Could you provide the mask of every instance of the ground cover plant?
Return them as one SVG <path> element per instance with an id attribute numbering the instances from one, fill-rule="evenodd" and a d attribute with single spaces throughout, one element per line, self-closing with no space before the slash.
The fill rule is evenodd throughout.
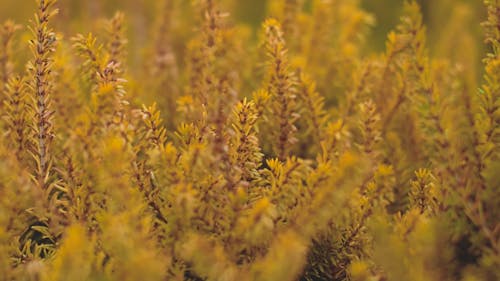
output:
<path id="1" fill-rule="evenodd" d="M 480 79 L 462 59 L 430 51 L 421 9 L 415 1 L 406 1 L 399 22 L 387 36 L 385 52 L 369 52 L 368 36 L 377 20 L 355 0 L 268 0 L 265 19 L 256 31 L 231 19 L 242 1 L 220 0 L 154 0 L 156 16 L 142 49 L 128 43 L 128 14 L 119 11 L 109 18 L 84 21 L 85 33 L 75 33 L 69 23 L 58 31 L 54 21 L 63 21 L 73 1 L 37 0 L 35 14 L 27 24 L 6 20 L 0 27 L 0 280 L 285 280 L 500 280 L 500 0 L 484 0 L 485 14 L 482 24 L 486 46 Z"/>

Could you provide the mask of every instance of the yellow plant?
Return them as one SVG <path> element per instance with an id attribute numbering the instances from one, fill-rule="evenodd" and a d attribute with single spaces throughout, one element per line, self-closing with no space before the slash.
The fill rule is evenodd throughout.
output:
<path id="1" fill-rule="evenodd" d="M 261 30 L 244 24 L 233 12 L 247 6 L 236 0 L 206 0 L 120 1 L 137 11 L 119 11 L 103 21 L 83 12 L 73 21 L 67 17 L 78 4 L 98 14 L 107 14 L 107 1 L 36 0 L 36 12 L 27 29 L 9 20 L 0 26 L 0 207 L 0 280 L 241 280 L 245 281 L 276 280 L 500 280 L 500 0 L 484 0 L 487 16 L 483 25 L 487 46 L 482 83 L 476 86 L 475 69 L 463 69 L 459 62 L 474 64 L 469 56 L 455 62 L 456 53 L 442 57 L 445 43 L 428 39 L 427 20 L 416 1 L 404 1 L 400 23 L 388 34 L 384 53 L 370 45 L 369 34 L 377 18 L 363 8 L 363 1 L 339 0 L 269 0 Z M 457 30 L 462 13 L 455 12 L 448 25 Z M 155 15 L 150 23 L 141 13 Z M 130 35 L 142 32 L 141 40 Z"/>

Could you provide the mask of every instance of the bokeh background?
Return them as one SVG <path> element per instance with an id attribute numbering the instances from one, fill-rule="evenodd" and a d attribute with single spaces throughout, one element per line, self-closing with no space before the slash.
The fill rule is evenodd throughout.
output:
<path id="1" fill-rule="evenodd" d="M 480 23 L 485 18 L 485 11 L 481 0 L 418 0 L 422 7 L 425 22 L 428 28 L 429 48 L 433 56 L 447 58 L 460 63 L 476 78 L 481 78 L 481 60 L 484 48 Z M 150 27 L 154 24 L 155 14 L 161 4 L 162 0 L 60 0 L 58 4 L 61 12 L 57 19 L 58 24 L 57 29 L 68 36 L 72 36 L 78 32 L 86 33 L 94 30 L 95 21 L 87 20 L 110 17 L 118 10 L 124 12 L 127 18 L 130 43 L 129 54 L 132 63 L 140 61 L 140 49 L 145 46 L 148 39 Z M 361 0 L 362 6 L 374 16 L 376 23 L 372 28 L 365 52 L 379 52 L 384 50 L 386 34 L 398 24 L 399 17 L 404 0 Z M 222 0 L 230 10 L 231 19 L 240 24 L 246 24 L 257 30 L 263 20 L 266 16 L 266 12 L 269 2 L 277 0 Z M 1 5 L 0 14 L 0 22 L 10 19 L 25 25 L 32 18 L 35 0 L 0 0 Z M 194 0 L 181 0 L 187 5 Z M 305 10 L 311 0 L 306 0 Z"/>

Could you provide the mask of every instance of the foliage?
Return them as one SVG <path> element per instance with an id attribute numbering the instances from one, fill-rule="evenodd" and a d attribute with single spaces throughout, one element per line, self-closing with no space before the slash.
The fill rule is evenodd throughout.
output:
<path id="1" fill-rule="evenodd" d="M 7 20 L 0 28 L 0 100 L 2 137 L 0 141 L 0 280 L 446 280 L 500 280 L 500 59 L 500 1 L 486 0 L 485 41 L 488 46 L 481 85 L 475 85 L 473 75 L 449 57 L 435 56 L 418 3 L 406 1 L 399 24 L 388 34 L 385 53 L 367 52 L 370 27 L 376 24 L 373 15 L 363 10 L 359 0 L 278 0 L 268 2 L 268 16 L 257 35 L 230 16 L 241 4 L 230 0 L 159 0 L 145 51 L 128 42 L 129 14 L 120 12 L 105 20 L 86 19 L 85 33 L 75 33 L 69 26 L 59 31 L 54 20 L 65 15 L 69 1 L 37 0 L 35 15 L 27 28 Z M 130 53 L 141 53 L 140 67 L 130 61 Z"/>

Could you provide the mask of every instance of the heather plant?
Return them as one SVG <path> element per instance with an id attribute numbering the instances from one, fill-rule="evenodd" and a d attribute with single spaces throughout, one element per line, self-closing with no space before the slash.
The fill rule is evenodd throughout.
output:
<path id="1" fill-rule="evenodd" d="M 429 38 L 421 8 L 415 1 L 404 1 L 399 22 L 386 37 L 386 51 L 380 52 L 370 46 L 370 30 L 378 24 L 375 16 L 364 9 L 360 0 L 270 0 L 265 7 L 266 18 L 258 29 L 246 26 L 233 16 L 242 4 L 231 0 L 172 0 L 136 2 L 134 8 L 154 7 L 154 16 L 141 47 L 129 38 L 133 13 L 118 11 L 108 18 L 82 17 L 84 29 L 67 26 L 60 28 L 75 1 L 36 0 L 35 15 L 26 27 L 7 19 L 0 27 L 0 124 L 3 133 L 0 139 L 0 280 L 13 280 L 439 280 L 500 280 L 500 137 L 500 1 L 485 0 L 483 79 L 476 79 L 472 64 L 432 50 L 443 46 Z M 87 1 L 95 15 L 105 14 L 101 1 Z M 462 18 L 455 13 L 449 26 Z"/>

